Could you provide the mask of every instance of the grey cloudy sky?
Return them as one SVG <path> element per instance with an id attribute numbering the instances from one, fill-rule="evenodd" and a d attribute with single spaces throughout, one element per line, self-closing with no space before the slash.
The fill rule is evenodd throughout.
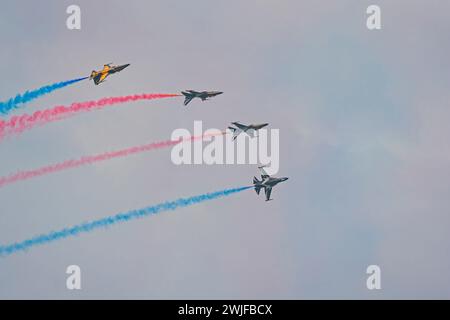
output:
<path id="1" fill-rule="evenodd" d="M 140 102 L 79 115 L 0 142 L 0 176 L 85 155 L 166 139 L 177 128 L 193 129 L 193 120 L 203 120 L 206 127 L 223 128 L 231 121 L 270 122 L 272 128 L 280 128 L 280 174 L 291 179 L 274 189 L 272 202 L 267 203 L 251 191 L 49 244 L 0 259 L 0 298 L 375 298 L 450 298 L 450 228 L 449 84 L 449 1 L 357 1 L 269 0 L 187 1 L 75 1 L 82 9 L 82 30 L 70 32 L 65 26 L 67 6 L 74 1 L 18 1 L 3 2 L 0 14 L 1 72 L 0 101 L 40 85 L 82 76 L 105 63 L 131 63 L 130 67 L 98 87 L 85 81 L 32 102 L 15 114 L 108 96 L 148 92 L 178 92 L 183 89 L 217 89 L 226 93 L 206 103 L 194 101 L 185 109 L 181 99 Z M 202 166 L 174 166 L 170 160 L 170 148 L 101 163 L 11 185 L 0 189 L 0 243 L 4 244 L 90 220 L 176 198 L 248 184 L 257 172 L 252 165 Z M 365 24 L 367 6 L 374 3 L 382 6 L 382 31 L 368 31 Z M 72 263 L 82 267 L 82 291 L 67 291 L 65 268 Z M 366 290 L 366 267 L 372 263 L 382 267 L 382 291 Z"/>

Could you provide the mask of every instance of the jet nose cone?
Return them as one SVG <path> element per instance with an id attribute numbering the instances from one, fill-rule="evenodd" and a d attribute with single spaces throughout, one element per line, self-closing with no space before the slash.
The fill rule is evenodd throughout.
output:
<path id="1" fill-rule="evenodd" d="M 126 67 L 130 66 L 130 64 L 126 64 L 122 66 L 124 67 L 122 68 L 126 68 Z"/>
<path id="2" fill-rule="evenodd" d="M 223 92 L 217 91 L 216 94 L 218 95 L 223 94 Z"/>
<path id="3" fill-rule="evenodd" d="M 288 180 L 289 178 L 288 177 L 284 177 L 283 180 L 284 181 Z"/>

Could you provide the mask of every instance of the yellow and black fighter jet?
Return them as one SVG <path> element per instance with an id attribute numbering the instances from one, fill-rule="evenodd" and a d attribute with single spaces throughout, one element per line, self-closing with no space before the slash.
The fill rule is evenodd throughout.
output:
<path id="1" fill-rule="evenodd" d="M 94 80 L 95 85 L 97 85 L 105 81 L 106 77 L 110 75 L 111 74 L 121 71 L 130 65 L 131 64 L 127 64 L 118 66 L 112 66 L 110 62 L 109 64 L 105 64 L 103 70 L 99 71 L 92 70 L 89 80 Z"/>

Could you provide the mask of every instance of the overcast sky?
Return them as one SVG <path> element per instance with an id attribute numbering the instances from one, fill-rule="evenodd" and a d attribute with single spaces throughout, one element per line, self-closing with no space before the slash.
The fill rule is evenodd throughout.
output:
<path id="1" fill-rule="evenodd" d="M 193 101 L 186 109 L 181 98 L 133 103 L 80 115 L 28 131 L 0 142 L 0 176 L 77 157 L 167 139 L 175 128 L 193 129 L 194 120 L 202 120 L 206 128 L 225 128 L 231 121 L 266 122 L 280 130 L 280 175 L 291 178 L 273 190 L 274 201 L 266 202 L 252 191 L 92 232 L 0 258 L 0 298 L 137 298 L 141 299 L 186 298 L 450 298 L 450 196 L 449 58 L 450 4 L 447 0 L 359 1 L 274 0 L 180 1 L 18 1 L 3 2 L 0 14 L 1 70 L 0 102 L 25 90 L 86 75 L 108 62 L 132 65 L 98 87 L 87 80 L 38 99 L 13 114 L 20 114 L 64 104 L 110 96 L 154 92 L 175 93 L 185 89 L 221 90 L 226 93 L 207 102 Z M 118 159 L 21 182 L 0 189 L 0 244 L 7 244 L 64 227 L 177 198 L 249 184 L 258 171 L 253 165 L 175 166 L 170 159 L 170 148 Z M 373 263 L 382 267 L 382 290 L 369 292 L 366 287 L 366 268 Z M 65 268 L 74 263 L 82 269 L 82 291 L 67 291 Z M 370 31 L 366 28 L 366 7 L 375 3 L 382 9 L 382 30 Z M 81 7 L 82 29 L 73 31 L 66 29 L 66 7 L 75 3 Z"/>

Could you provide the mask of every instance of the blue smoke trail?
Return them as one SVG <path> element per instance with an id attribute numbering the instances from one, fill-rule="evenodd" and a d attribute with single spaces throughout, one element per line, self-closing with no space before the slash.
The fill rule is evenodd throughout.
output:
<path id="1" fill-rule="evenodd" d="M 5 102 L 0 102 L 0 114 L 7 114 L 12 110 L 17 108 L 21 105 L 31 101 L 51 92 L 83 80 L 89 77 L 85 77 L 61 82 L 45 86 L 35 90 L 27 91 L 23 94 L 18 94 L 16 97 L 12 98 Z"/>
<path id="2" fill-rule="evenodd" d="M 37 245 L 41 245 L 83 233 L 94 231 L 95 229 L 108 227 L 108 226 L 151 215 L 157 214 L 161 212 L 178 209 L 202 202 L 228 196 L 254 187 L 252 186 L 247 186 L 245 187 L 233 188 L 206 194 L 185 198 L 181 198 L 174 201 L 166 202 L 156 205 L 137 210 L 135 210 L 96 220 L 60 230 L 41 235 L 19 242 L 3 246 L 0 246 L 0 256 L 6 256 L 21 251 L 25 251 L 29 248 Z"/>

